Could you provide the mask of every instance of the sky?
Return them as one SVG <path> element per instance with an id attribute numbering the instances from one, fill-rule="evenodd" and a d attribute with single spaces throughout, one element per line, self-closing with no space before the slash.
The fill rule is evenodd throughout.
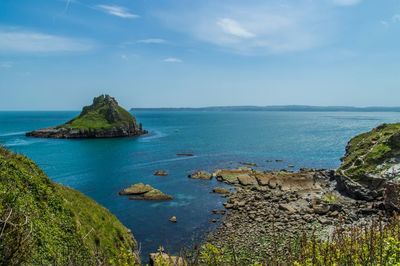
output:
<path id="1" fill-rule="evenodd" d="M 125 107 L 192 107 L 246 105 L 286 105 L 293 104 L 325 106 L 329 105 L 352 106 L 400 106 L 400 0 L 205 0 L 0 0 L 0 110 L 77 110 L 90 103 L 93 97 L 105 93 L 112 95 Z"/>

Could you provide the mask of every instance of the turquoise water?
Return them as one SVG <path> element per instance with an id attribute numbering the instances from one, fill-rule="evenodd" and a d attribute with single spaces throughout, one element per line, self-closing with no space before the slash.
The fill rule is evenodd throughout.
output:
<path id="1" fill-rule="evenodd" d="M 187 178 L 188 173 L 198 169 L 212 170 L 217 168 L 238 166 L 238 162 L 245 161 L 257 163 L 262 169 L 281 169 L 292 163 L 297 167 L 334 168 L 338 166 L 346 144 L 351 137 L 361 132 L 366 131 L 384 122 L 393 122 L 400 121 L 400 113 L 292 112 L 258 112 L 140 111 L 135 114 L 137 118 L 150 133 L 146 136 L 135 138 L 111 139 L 73 140 L 39 139 L 25 137 L 24 133 L 30 130 L 60 124 L 74 117 L 79 112 L 0 112 L 0 144 L 4 145 L 12 150 L 29 156 L 55 181 L 79 190 L 105 206 L 121 220 L 134 234 L 141 246 L 142 256 L 146 259 L 148 253 L 155 250 L 161 245 L 170 251 L 174 252 L 202 237 L 213 225 L 208 221 L 213 218 L 210 210 L 222 207 L 223 198 L 210 193 L 216 182 L 193 180 Z M 150 184 L 166 193 L 175 196 L 172 202 L 158 202 L 130 201 L 126 198 L 118 196 L 118 191 L 136 182 L 142 182 Z M 154 171 L 159 169 L 167 170 L 171 175 L 165 177 L 153 176 Z M 176 153 L 194 153 L 194 157 L 177 157 Z M 177 216 L 178 223 L 172 224 L 167 220 L 173 215 Z M 285 160 L 280 163 L 267 161 L 276 159 Z"/>

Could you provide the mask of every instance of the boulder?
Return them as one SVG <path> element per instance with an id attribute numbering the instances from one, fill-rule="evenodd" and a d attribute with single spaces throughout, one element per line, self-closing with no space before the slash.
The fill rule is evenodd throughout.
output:
<path id="1" fill-rule="evenodd" d="M 147 192 L 144 194 L 143 195 L 143 199 L 146 200 L 152 200 L 163 201 L 172 200 L 173 198 L 173 197 L 164 193 L 157 189 L 154 189 Z M 132 199 L 138 199 L 136 198 L 129 198 Z"/>
<path id="2" fill-rule="evenodd" d="M 385 187 L 384 200 L 385 209 L 390 211 L 394 211 L 399 212 L 400 210 L 400 183 L 388 182 Z"/>
<path id="3" fill-rule="evenodd" d="M 177 223 L 177 219 L 176 216 L 173 216 L 168 220 L 173 223 Z"/>
<path id="4" fill-rule="evenodd" d="M 256 185 L 258 184 L 257 181 L 255 177 L 248 174 L 239 174 L 237 177 L 238 182 L 242 185 L 245 186 Z"/>
<path id="5" fill-rule="evenodd" d="M 255 177 L 257 181 L 260 186 L 266 186 L 268 185 L 270 180 L 275 177 L 274 176 L 272 173 L 257 173 L 255 176 Z"/>
<path id="6" fill-rule="evenodd" d="M 295 208 L 289 204 L 280 204 L 279 207 L 279 209 L 283 210 L 289 214 L 293 214 L 297 212 Z"/>
<path id="7" fill-rule="evenodd" d="M 138 183 L 124 189 L 119 192 L 120 195 L 138 195 L 143 194 L 152 190 L 153 190 L 153 187 L 149 185 L 141 183 Z"/>
<path id="8" fill-rule="evenodd" d="M 168 174 L 168 172 L 164 170 L 158 170 L 153 174 L 156 176 L 167 176 Z"/>
<path id="9" fill-rule="evenodd" d="M 195 179 L 199 179 L 208 180 L 212 179 L 212 174 L 208 173 L 210 172 L 204 171 L 198 171 L 194 173 L 190 175 L 189 174 L 189 178 Z"/>
<path id="10" fill-rule="evenodd" d="M 222 194 L 230 194 L 230 191 L 228 189 L 219 187 L 215 187 L 214 189 L 213 187 L 213 193 Z"/>

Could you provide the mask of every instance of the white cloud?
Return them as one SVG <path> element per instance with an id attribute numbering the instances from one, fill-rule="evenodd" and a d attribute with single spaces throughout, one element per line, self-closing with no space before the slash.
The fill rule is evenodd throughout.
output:
<path id="1" fill-rule="evenodd" d="M 144 39 L 135 41 L 138 43 L 149 44 L 164 44 L 168 42 L 164 39 L 158 38 L 150 38 L 148 39 Z"/>
<path id="2" fill-rule="evenodd" d="M 138 18 L 139 16 L 130 12 L 127 8 L 121 6 L 113 5 L 106 5 L 100 4 L 102 5 L 97 5 L 96 8 L 110 15 L 117 16 L 117 17 L 131 19 Z"/>
<path id="3" fill-rule="evenodd" d="M 333 4 L 341 6 L 352 6 L 360 3 L 363 0 L 333 0 Z"/>
<path id="4" fill-rule="evenodd" d="M 328 11 L 332 6 L 316 1 L 311 4 L 309 0 L 288 2 L 284 4 L 278 1 L 255 0 L 251 2 L 245 1 L 217 1 L 205 0 L 196 2 L 195 6 L 191 5 L 172 5 L 161 11 L 155 13 L 164 25 L 173 30 L 183 33 L 196 40 L 211 44 L 226 51 L 247 55 L 264 55 L 293 52 L 308 50 L 329 42 L 331 36 L 336 30 L 332 22 L 331 15 Z"/>
<path id="5" fill-rule="evenodd" d="M 182 63 L 183 61 L 181 59 L 173 57 L 168 57 L 170 58 L 167 58 L 163 60 L 164 62 L 173 63 Z"/>
<path id="6" fill-rule="evenodd" d="M 241 38 L 250 38 L 255 37 L 255 35 L 244 28 L 236 21 L 232 19 L 228 18 L 221 18 L 217 20 L 217 25 L 227 34 L 233 35 L 233 36 Z"/>
<path id="7" fill-rule="evenodd" d="M 78 52 L 90 50 L 94 48 L 93 42 L 86 40 L 78 39 L 55 35 L 48 34 L 32 31 L 23 30 L 14 28 L 12 29 L 4 29 L 0 28 L 0 52 L 22 52 L 43 53 L 66 52 Z"/>
<path id="8" fill-rule="evenodd" d="M 380 21 L 381 24 L 386 27 L 389 27 L 391 23 L 392 24 L 399 23 L 400 21 L 400 14 L 396 14 L 394 15 L 389 19 L 388 20 L 384 20 Z"/>

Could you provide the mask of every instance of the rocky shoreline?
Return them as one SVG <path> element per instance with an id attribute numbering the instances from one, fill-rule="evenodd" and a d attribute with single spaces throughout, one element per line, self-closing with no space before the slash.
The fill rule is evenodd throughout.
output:
<path id="1" fill-rule="evenodd" d="M 127 137 L 139 136 L 141 135 L 149 133 L 145 130 L 126 127 L 118 127 L 107 129 L 81 129 L 62 127 L 52 127 L 50 128 L 40 129 L 26 133 L 26 136 L 32 137 L 43 138 L 75 139 L 82 138 L 104 138 Z"/>
<path id="2" fill-rule="evenodd" d="M 221 223 L 217 229 L 213 231 L 207 236 L 206 241 L 222 248 L 233 247 L 239 252 L 251 253 L 253 258 L 266 258 L 275 254 L 277 249 L 284 250 L 288 241 L 295 239 L 304 233 L 309 234 L 316 233 L 322 237 L 328 237 L 334 230 L 336 226 L 366 225 L 377 219 L 386 222 L 390 219 L 384 203 L 384 198 L 380 197 L 367 201 L 348 197 L 345 192 L 341 190 L 337 181 L 338 177 L 334 170 L 325 170 L 303 169 L 298 172 L 279 171 L 275 172 L 263 172 L 254 170 L 250 168 L 216 170 L 213 175 L 218 181 L 230 184 L 235 188 L 235 192 L 221 195 L 228 197 L 223 210 L 213 210 L 213 214 L 220 219 Z"/>

